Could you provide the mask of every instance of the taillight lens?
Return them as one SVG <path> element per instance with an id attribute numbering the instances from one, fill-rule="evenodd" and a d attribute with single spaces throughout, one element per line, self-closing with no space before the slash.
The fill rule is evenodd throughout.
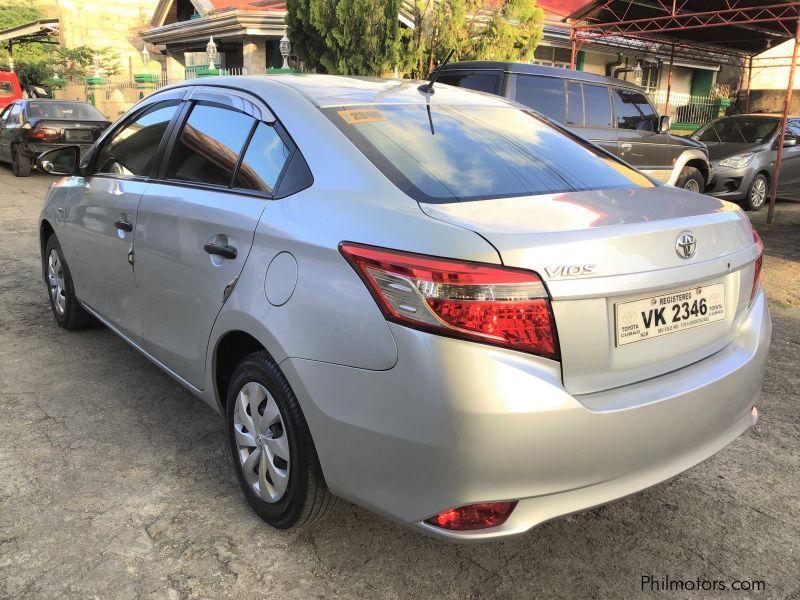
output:
<path id="1" fill-rule="evenodd" d="M 759 250 L 759 255 L 754 264 L 754 276 L 751 292 L 750 303 L 753 300 L 760 284 L 760 275 L 762 267 L 764 245 L 760 236 L 756 230 L 753 230 L 752 233 L 754 241 Z"/>
<path id="2" fill-rule="evenodd" d="M 540 278 L 533 272 L 496 266 L 423 256 L 347 242 L 340 244 L 341 253 L 361 276 L 387 319 L 421 330 L 506 347 L 555 359 L 559 356 L 555 325 L 547 292 Z"/>
<path id="3" fill-rule="evenodd" d="M 26 137 L 30 140 L 40 141 L 55 140 L 59 138 L 60 134 L 59 130 L 51 128 L 37 126 L 26 131 Z"/>
<path id="4" fill-rule="evenodd" d="M 470 505 L 446 511 L 424 521 L 427 523 L 444 529 L 465 531 L 491 528 L 501 525 L 506 521 L 517 504 L 516 500 L 507 502 L 485 503 Z"/>

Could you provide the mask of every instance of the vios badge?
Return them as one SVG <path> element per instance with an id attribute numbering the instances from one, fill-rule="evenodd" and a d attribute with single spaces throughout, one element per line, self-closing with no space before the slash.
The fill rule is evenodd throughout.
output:
<path id="1" fill-rule="evenodd" d="M 684 259 L 692 258 L 695 254 L 697 249 L 697 242 L 695 236 L 686 230 L 678 235 L 676 243 L 676 251 L 679 256 Z"/>

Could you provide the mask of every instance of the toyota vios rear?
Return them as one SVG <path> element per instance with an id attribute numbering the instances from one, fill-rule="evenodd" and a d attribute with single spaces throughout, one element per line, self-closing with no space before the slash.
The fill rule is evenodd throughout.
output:
<path id="1" fill-rule="evenodd" d="M 296 526 L 324 513 L 330 492 L 432 535 L 453 540 L 477 540 L 519 534 L 547 520 L 622 497 L 672 477 L 716 453 L 757 422 L 757 400 L 770 337 L 770 320 L 759 278 L 762 244 L 744 214 L 728 202 L 658 185 L 611 156 L 532 113 L 500 99 L 437 85 L 432 94 L 413 83 L 310 76 L 229 79 L 208 79 L 181 99 L 185 104 L 230 93 L 231 85 L 267 104 L 276 129 L 292 138 L 284 153 L 262 153 L 258 163 L 237 146 L 225 163 L 237 166 L 230 186 L 214 198 L 186 189 L 183 210 L 171 210 L 163 228 L 154 214 L 180 193 L 172 180 L 168 192 L 144 189 L 130 246 L 138 290 L 148 290 L 149 260 L 158 260 L 159 282 L 146 303 L 139 333 L 129 335 L 82 296 L 81 281 L 52 277 L 51 298 L 80 298 L 81 306 L 110 325 L 227 417 L 233 462 L 248 501 L 263 519 L 278 527 Z M 262 201 L 250 231 L 225 227 L 251 191 L 236 191 L 237 172 L 252 181 L 276 159 L 289 165 Z M 223 278 L 207 333 L 192 316 L 207 299 L 192 297 L 171 312 L 164 309 L 195 277 L 231 263 L 239 266 Z M 203 235 L 225 250 L 185 271 L 178 264 L 193 255 L 191 233 L 213 202 L 229 208 Z M 179 342 L 158 354 L 170 327 L 186 339 L 191 323 L 208 346 L 202 365 L 182 363 Z M 54 256 L 72 264 L 81 256 L 78 239 Z M 155 163 L 169 163 L 169 142 L 161 144 Z M 198 121 L 184 149 L 202 140 Z M 68 203 L 78 195 L 81 175 L 74 177 Z M 56 212 L 57 186 L 44 215 Z"/>

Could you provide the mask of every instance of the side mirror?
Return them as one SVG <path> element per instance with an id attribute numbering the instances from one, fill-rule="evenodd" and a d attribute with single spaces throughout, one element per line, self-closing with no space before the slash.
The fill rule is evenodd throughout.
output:
<path id="1" fill-rule="evenodd" d="M 665 115 L 660 117 L 659 124 L 659 131 L 663 133 L 668 132 L 671 128 L 671 116 Z"/>
<path id="2" fill-rule="evenodd" d="M 786 147 L 793 147 L 797 146 L 797 138 L 793 137 L 785 137 L 783 146 Z"/>
<path id="3" fill-rule="evenodd" d="M 36 160 L 36 166 L 40 171 L 54 175 L 73 175 L 77 173 L 80 159 L 80 148 L 77 146 L 67 146 L 43 152 Z"/>

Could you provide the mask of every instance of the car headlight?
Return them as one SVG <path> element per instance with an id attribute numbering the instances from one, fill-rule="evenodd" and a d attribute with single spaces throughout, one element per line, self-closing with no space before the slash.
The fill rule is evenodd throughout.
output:
<path id="1" fill-rule="evenodd" d="M 730 157 L 724 159 L 719 162 L 719 166 L 725 167 L 736 168 L 742 168 L 747 166 L 751 161 L 755 153 L 750 153 L 740 154 L 734 155 Z"/>

